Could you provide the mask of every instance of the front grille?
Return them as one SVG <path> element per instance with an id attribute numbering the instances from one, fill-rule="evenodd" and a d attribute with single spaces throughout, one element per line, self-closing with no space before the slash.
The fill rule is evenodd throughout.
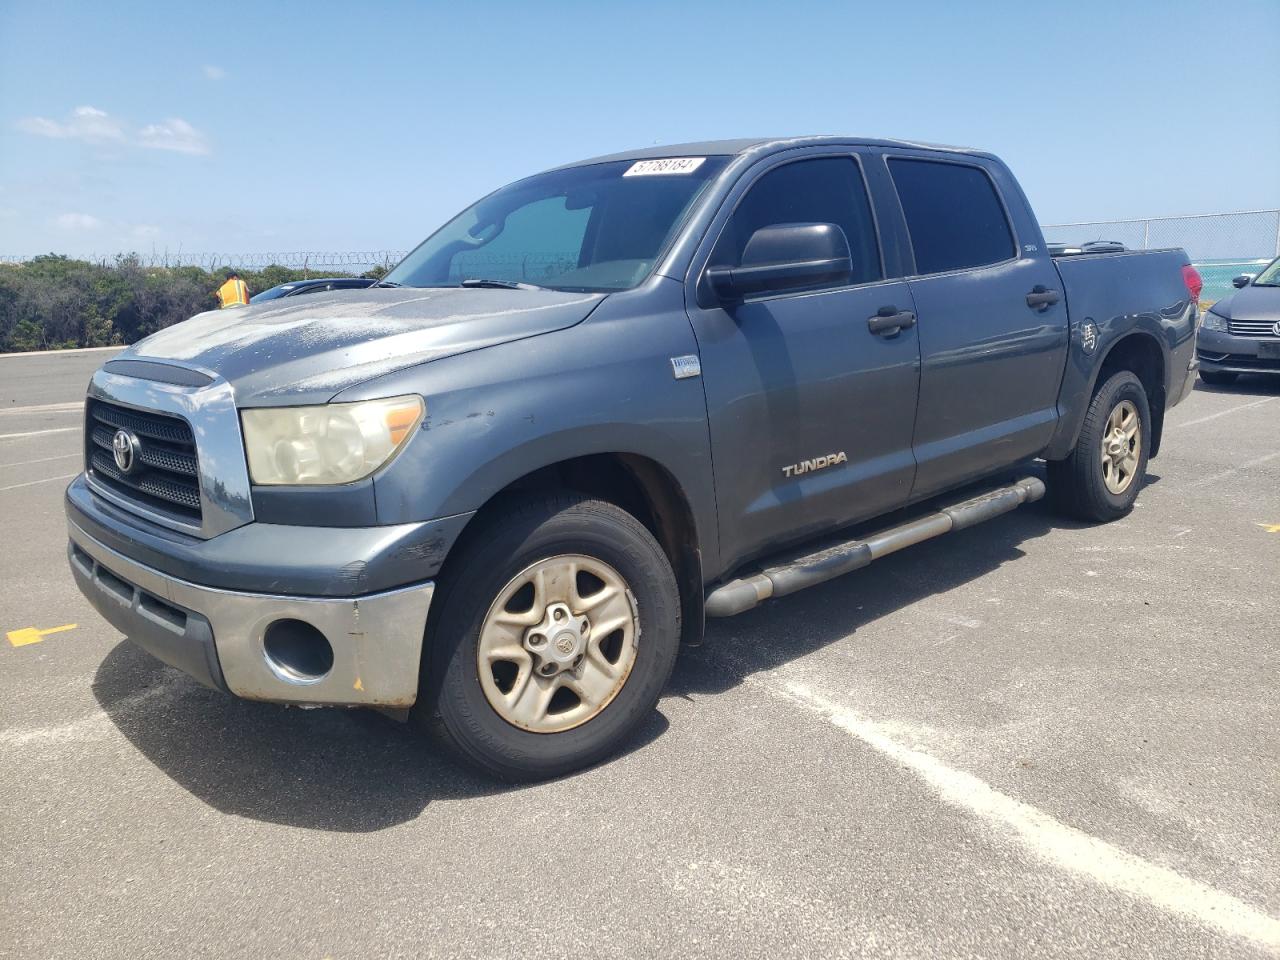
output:
<path id="1" fill-rule="evenodd" d="M 90 400 L 86 436 L 86 465 L 92 477 L 103 486 L 126 499 L 187 521 L 201 522 L 201 504 L 196 447 L 190 425 L 177 417 L 122 407 L 99 400 Z M 113 437 L 122 428 L 138 438 L 137 465 L 127 474 L 118 467 L 112 449 Z"/>
<path id="2" fill-rule="evenodd" d="M 1231 335 L 1264 339 L 1280 339 L 1280 335 L 1275 332 L 1276 320 L 1236 320 L 1228 320 L 1228 331 Z"/>

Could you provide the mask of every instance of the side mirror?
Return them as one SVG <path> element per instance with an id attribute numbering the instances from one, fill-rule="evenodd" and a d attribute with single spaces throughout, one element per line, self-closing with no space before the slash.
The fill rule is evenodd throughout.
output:
<path id="1" fill-rule="evenodd" d="M 710 267 L 706 275 L 712 289 L 722 302 L 734 302 L 753 295 L 849 284 L 852 279 L 852 265 L 849 244 L 841 227 L 829 223 L 795 223 L 766 226 L 755 231 L 744 248 L 741 265 Z"/>
<path id="2" fill-rule="evenodd" d="M 1251 283 L 1255 276 L 1254 274 L 1243 274 L 1232 278 L 1232 284 L 1234 287 L 1239 289 L 1247 286 Z"/>

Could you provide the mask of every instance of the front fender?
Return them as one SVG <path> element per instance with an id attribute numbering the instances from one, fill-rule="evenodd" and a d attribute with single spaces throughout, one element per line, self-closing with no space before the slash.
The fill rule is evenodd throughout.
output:
<path id="1" fill-rule="evenodd" d="M 676 283 L 658 277 L 643 289 L 609 297 L 588 320 L 571 328 L 422 365 L 362 387 L 359 394 L 370 396 L 415 392 L 426 397 L 427 414 L 419 431 L 394 461 L 373 479 L 378 523 L 395 524 L 408 517 L 431 519 L 477 511 L 500 491 L 536 470 L 573 458 L 604 453 L 634 454 L 655 461 L 671 474 L 689 502 L 699 544 L 710 569 L 718 556 L 714 489 L 704 393 L 700 378 L 674 379 L 671 357 L 698 353 Z"/>

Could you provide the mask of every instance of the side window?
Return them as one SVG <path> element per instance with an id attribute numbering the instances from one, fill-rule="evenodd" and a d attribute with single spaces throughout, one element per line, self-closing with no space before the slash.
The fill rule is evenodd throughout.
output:
<path id="1" fill-rule="evenodd" d="M 762 227 L 790 223 L 834 223 L 842 228 L 850 245 L 854 284 L 879 280 L 882 275 L 875 228 L 865 187 L 857 164 L 852 158 L 832 157 L 792 162 L 769 171 L 755 182 L 732 215 L 718 241 L 710 260 L 711 266 L 735 265 L 741 262 L 743 250 L 754 232 Z"/>
<path id="2" fill-rule="evenodd" d="M 1008 260 L 1016 254 L 1015 242 L 994 185 L 983 169 L 967 165 L 890 157 L 889 167 L 903 210 L 915 257 L 917 274 L 927 274 L 982 266 Z"/>

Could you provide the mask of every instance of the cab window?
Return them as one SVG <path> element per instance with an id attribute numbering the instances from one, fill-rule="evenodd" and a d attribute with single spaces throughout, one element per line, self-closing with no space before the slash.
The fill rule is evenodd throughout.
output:
<path id="1" fill-rule="evenodd" d="M 753 184 L 732 215 L 718 241 L 710 261 L 712 267 L 740 264 L 745 246 L 755 231 L 766 226 L 797 223 L 832 223 L 842 228 L 849 243 L 855 284 L 879 280 L 882 274 L 875 227 L 865 186 L 857 162 L 851 157 L 825 157 L 787 163 L 764 174 Z"/>

